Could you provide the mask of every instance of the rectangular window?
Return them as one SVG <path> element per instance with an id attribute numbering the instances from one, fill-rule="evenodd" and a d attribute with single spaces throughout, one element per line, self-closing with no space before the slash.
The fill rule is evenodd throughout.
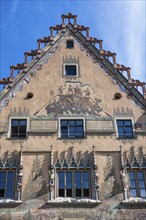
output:
<path id="1" fill-rule="evenodd" d="M 117 120 L 118 137 L 121 138 L 133 138 L 133 134 L 132 121 L 130 120 Z"/>
<path id="2" fill-rule="evenodd" d="M 67 40 L 66 45 L 67 48 L 73 48 L 74 44 L 73 40 Z"/>
<path id="3" fill-rule="evenodd" d="M 61 197 L 89 197 L 89 171 L 82 171 L 78 170 L 80 171 L 58 171 L 58 196 Z"/>
<path id="4" fill-rule="evenodd" d="M 77 74 L 77 66 L 75 65 L 65 65 L 65 76 L 76 76 Z"/>
<path id="5" fill-rule="evenodd" d="M 11 119 L 11 137 L 15 137 L 24 138 L 26 137 L 27 124 L 27 120 L 25 119 Z"/>
<path id="6" fill-rule="evenodd" d="M 60 122 L 60 127 L 61 137 L 64 138 L 83 138 L 84 136 L 84 131 L 83 120 L 69 120 L 61 119 Z"/>
<path id="7" fill-rule="evenodd" d="M 145 172 L 143 171 L 129 171 L 128 174 L 129 174 L 130 188 L 130 192 L 132 197 L 138 197 L 146 199 L 146 179 Z"/>
<path id="8" fill-rule="evenodd" d="M 0 171 L 0 199 L 3 198 L 7 198 L 12 199 L 14 195 L 13 196 L 14 192 L 14 182 L 15 172 L 13 171 Z"/>

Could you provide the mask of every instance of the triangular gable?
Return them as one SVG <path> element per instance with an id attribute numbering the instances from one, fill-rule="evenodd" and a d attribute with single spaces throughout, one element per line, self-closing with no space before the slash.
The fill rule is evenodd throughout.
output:
<path id="1" fill-rule="evenodd" d="M 89 36 L 84 36 L 81 31 L 87 29 L 83 27 L 85 26 L 73 25 L 70 22 L 68 25 L 56 26 L 56 27 L 60 29 L 54 29 L 56 30 L 60 30 L 50 43 L 40 51 L 39 55 L 35 56 L 33 60 L 28 64 L 26 68 L 22 69 L 12 83 L 7 86 L 0 94 L 1 98 L 1 108 L 8 105 L 9 101 L 13 99 L 18 91 L 22 91 L 23 85 L 28 83 L 31 79 L 31 77 L 35 75 L 37 71 L 41 70 L 43 65 L 45 65 L 48 61 L 50 59 L 53 57 L 54 53 L 60 49 L 58 43 L 62 38 L 63 37 L 68 34 L 71 34 L 81 46 L 81 49 L 86 51 L 93 61 L 93 62 L 98 63 L 98 64 L 102 70 L 103 69 L 106 73 L 110 75 L 112 80 L 114 83 L 119 85 L 120 89 L 121 89 L 126 92 L 129 97 L 130 98 L 134 99 L 134 100 L 138 105 L 144 109 L 146 108 L 146 99 L 144 99 L 144 96 L 134 87 L 138 84 L 133 84 L 134 86 L 130 83 L 129 80 L 124 77 L 121 72 L 120 67 L 122 71 L 122 68 L 126 70 L 126 67 L 115 63 L 113 64 L 106 58 L 115 54 L 108 51 L 104 51 L 103 49 L 100 50 L 96 47 L 95 42 L 99 43 L 102 41 L 98 40 L 94 38 L 90 38 Z"/>

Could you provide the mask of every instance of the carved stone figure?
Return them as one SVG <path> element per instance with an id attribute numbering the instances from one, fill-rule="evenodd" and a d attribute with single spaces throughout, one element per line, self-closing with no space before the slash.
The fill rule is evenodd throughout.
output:
<path id="1" fill-rule="evenodd" d="M 124 188 L 124 190 L 128 188 L 128 180 L 126 174 L 123 172 L 121 172 L 122 180 Z"/>
<path id="2" fill-rule="evenodd" d="M 128 198 L 128 180 L 126 175 L 124 171 L 121 171 L 121 175 L 124 189 L 124 197 L 126 201 Z"/>

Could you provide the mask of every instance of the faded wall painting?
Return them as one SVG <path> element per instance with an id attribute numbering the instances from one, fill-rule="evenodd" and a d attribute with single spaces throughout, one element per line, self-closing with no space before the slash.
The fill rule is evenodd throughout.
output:
<path id="1" fill-rule="evenodd" d="M 96 85 L 95 88 L 87 84 L 83 84 L 80 82 L 66 82 L 64 86 L 60 86 L 58 90 L 58 94 L 54 97 L 53 101 L 48 104 L 45 108 L 47 111 L 47 115 L 49 115 L 55 118 L 59 115 L 79 115 L 90 116 L 90 115 L 99 117 L 102 116 L 109 116 L 103 109 L 102 105 L 102 101 L 100 98 L 96 98 L 98 97 L 96 89 Z M 50 91 L 50 94 L 53 94 L 53 91 Z"/>

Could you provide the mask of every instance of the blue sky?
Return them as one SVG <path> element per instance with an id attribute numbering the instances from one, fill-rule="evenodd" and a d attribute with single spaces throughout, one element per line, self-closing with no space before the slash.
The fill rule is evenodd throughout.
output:
<path id="1" fill-rule="evenodd" d="M 0 0 L 0 23 L 1 21 L 0 30 L 0 78 L 9 76 L 10 72 L 9 66 L 24 62 L 24 52 L 37 48 L 37 39 L 50 35 L 49 27 L 57 24 L 61 24 L 61 15 L 70 12 L 78 15 L 78 24 L 90 27 L 90 35 L 99 39 L 103 39 L 103 48 L 117 53 L 117 63 L 131 67 L 131 72 L 132 78 L 139 79 L 142 81 L 146 81 L 146 10 L 146 0 L 110 0 L 106 1 L 82 0 L 46 0 L 48 1 L 40 0 Z"/>

